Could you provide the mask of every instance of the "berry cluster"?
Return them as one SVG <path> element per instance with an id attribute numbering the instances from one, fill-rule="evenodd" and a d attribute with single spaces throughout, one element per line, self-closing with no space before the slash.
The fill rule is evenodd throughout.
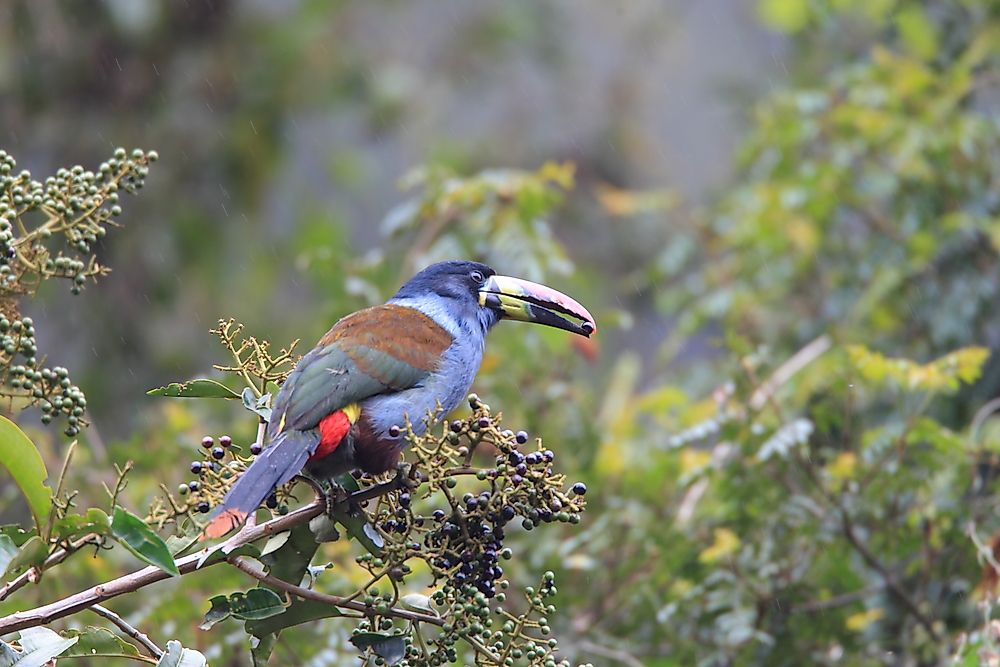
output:
<path id="1" fill-rule="evenodd" d="M 86 399 L 83 393 L 70 379 L 67 369 L 58 366 L 53 368 L 41 367 L 37 358 L 37 347 L 33 320 L 29 317 L 10 320 L 5 316 L 0 316 L 0 366 L 6 368 L 5 385 L 0 394 L 25 398 L 38 405 L 42 413 L 41 422 L 48 425 L 53 419 L 61 416 L 65 417 L 67 425 L 64 432 L 71 437 L 76 435 L 85 421 Z"/>
<path id="2" fill-rule="evenodd" d="M 208 513 L 214 505 L 218 503 L 241 472 L 253 461 L 240 455 L 242 448 L 234 443 L 229 435 L 222 435 L 217 439 L 207 435 L 200 441 L 202 457 L 189 462 L 189 470 L 196 478 L 178 486 L 178 494 L 188 498 L 184 511 L 192 508 L 199 514 Z M 279 506 L 277 496 L 273 494 L 266 500 L 267 507 L 278 510 L 283 514 L 288 512 L 288 505 L 283 503 Z M 250 448 L 253 457 L 260 452 L 259 446 L 255 442 Z"/>
<path id="3" fill-rule="evenodd" d="M 463 642 L 478 648 L 481 664 L 526 664 L 552 667 L 558 664 L 553 656 L 556 645 L 546 618 L 555 608 L 542 600 L 556 591 L 549 572 L 539 590 L 528 588 L 528 609 L 517 617 L 503 608 L 510 585 L 502 565 L 513 557 L 513 550 L 504 543 L 509 531 L 531 530 L 546 523 L 579 523 L 587 487 L 580 482 L 564 490 L 564 477 L 553 472 L 554 453 L 544 448 L 538 440 L 532 443 L 527 433 L 502 429 L 500 415 L 492 415 L 489 407 L 473 394 L 469 402 L 474 411 L 469 418 L 448 423 L 440 436 L 415 436 L 410 432 L 411 451 L 416 455 L 417 484 L 382 499 L 373 516 L 387 542 L 382 554 L 362 554 L 356 561 L 378 580 L 380 573 L 399 583 L 412 571 L 407 560 L 422 559 L 439 586 L 431 598 L 448 620 L 440 634 L 421 647 L 408 642 L 407 666 L 424 667 L 455 662 L 459 656 L 457 645 Z M 472 461 L 481 450 L 489 450 L 489 467 L 473 467 Z M 371 599 L 376 609 L 390 603 L 368 588 L 365 600 Z M 447 503 L 435 508 L 434 501 Z"/>
<path id="4" fill-rule="evenodd" d="M 134 193 L 143 185 L 150 163 L 157 159 L 156 151 L 135 150 L 130 154 L 120 147 L 96 172 L 78 166 L 60 170 L 43 182 L 35 180 L 27 170 L 17 171 L 15 158 L 0 149 L 0 320 L 0 375 L 3 379 L 0 396 L 23 399 L 42 410 L 41 422 L 48 424 L 62 415 L 66 420 L 65 434 L 74 437 L 86 423 L 83 418 L 86 407 L 84 395 L 71 381 L 65 368 L 41 368 L 31 318 L 21 318 L 18 299 L 34 294 L 41 282 L 52 277 L 70 280 L 72 293 L 79 294 L 88 278 L 108 272 L 91 253 L 93 245 L 115 224 L 112 218 L 121 214 L 120 191 Z"/>

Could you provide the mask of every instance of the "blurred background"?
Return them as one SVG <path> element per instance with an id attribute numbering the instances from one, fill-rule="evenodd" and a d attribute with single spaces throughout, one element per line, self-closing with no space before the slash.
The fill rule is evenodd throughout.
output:
<path id="1" fill-rule="evenodd" d="M 602 327 L 594 345 L 511 324 L 495 331 L 476 389 L 515 425 L 545 438 L 569 476 L 591 485 L 591 508 L 580 527 L 550 528 L 520 542 L 524 569 L 556 568 L 563 592 L 553 629 L 572 659 L 610 665 L 755 664 L 972 664 L 993 659 L 992 593 L 982 581 L 981 559 L 1000 523 L 995 500 L 1000 434 L 982 408 L 1000 389 L 1000 364 L 969 348 L 1000 346 L 997 267 L 1000 219 L 1000 3 L 989 0 L 808 0 L 381 2 L 107 0 L 91 3 L 13 0 L 0 4 L 0 145 L 40 178 L 69 163 L 95 167 L 118 145 L 159 151 L 146 185 L 97 252 L 114 272 L 76 297 L 52 284 L 28 307 L 49 362 L 68 366 L 88 396 L 91 421 L 77 465 L 82 487 L 106 479 L 110 462 L 137 461 L 129 501 L 147 505 L 159 481 L 183 482 L 186 460 L 204 433 L 254 434 L 240 407 L 196 405 L 144 396 L 148 388 L 209 373 L 228 359 L 208 331 L 220 317 L 234 317 L 278 346 L 300 338 L 305 350 L 341 315 L 386 298 L 415 270 L 441 258 L 485 259 L 502 273 L 544 281 L 586 303 Z M 205 597 L 164 583 L 156 600 L 121 601 L 121 613 L 165 627 L 222 664 L 241 664 L 241 634 L 196 630 Z M 328 621 L 286 635 L 277 653 L 283 664 L 341 665 L 347 629 Z M 21 419 L 57 467 L 65 438 Z M 81 564 L 77 585 L 101 575 Z"/>

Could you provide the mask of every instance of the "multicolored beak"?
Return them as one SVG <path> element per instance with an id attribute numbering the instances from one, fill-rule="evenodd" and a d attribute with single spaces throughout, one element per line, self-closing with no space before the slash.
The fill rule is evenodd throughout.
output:
<path id="1" fill-rule="evenodd" d="M 503 317 L 515 320 L 537 323 L 569 331 L 587 337 L 596 332 L 596 324 L 592 315 L 580 304 L 570 297 L 544 285 L 516 278 L 505 276 L 496 275 L 489 277 L 479 291 L 479 302 L 481 306 L 492 308 Z M 572 320 L 562 316 L 569 316 Z"/>

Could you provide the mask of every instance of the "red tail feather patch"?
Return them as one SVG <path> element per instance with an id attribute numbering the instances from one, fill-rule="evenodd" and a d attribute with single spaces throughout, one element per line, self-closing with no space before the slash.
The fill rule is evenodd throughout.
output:
<path id="1" fill-rule="evenodd" d="M 321 439 L 316 451 L 309 457 L 310 461 L 326 457 L 333 453 L 343 440 L 351 428 L 351 422 L 348 416 L 342 409 L 327 416 L 320 421 L 319 428 Z"/>

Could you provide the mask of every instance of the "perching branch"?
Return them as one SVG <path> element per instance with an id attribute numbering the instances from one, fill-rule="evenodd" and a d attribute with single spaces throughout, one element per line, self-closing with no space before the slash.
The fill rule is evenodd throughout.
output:
<path id="1" fill-rule="evenodd" d="M 132 573 L 95 586 L 55 602 L 32 609 L 14 613 L 0 619 L 0 636 L 23 629 L 47 624 L 121 595 L 134 592 L 149 585 L 170 578 L 169 574 L 153 565 Z M 231 540 L 233 548 L 279 533 L 306 522 L 323 513 L 326 504 L 322 499 L 316 499 L 311 503 L 288 514 L 255 526 L 238 534 L 236 543 Z M 204 554 L 203 550 L 178 560 L 176 564 L 181 576 L 197 570 L 198 563 Z"/>

